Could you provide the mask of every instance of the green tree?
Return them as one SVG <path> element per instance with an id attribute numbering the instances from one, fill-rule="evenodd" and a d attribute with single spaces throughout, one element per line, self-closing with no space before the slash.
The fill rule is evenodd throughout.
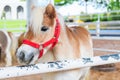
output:
<path id="1" fill-rule="evenodd" d="M 19 0 L 22 1 L 27 1 L 25 0 Z"/>
<path id="2" fill-rule="evenodd" d="M 108 5 L 108 11 L 115 10 L 120 10 L 120 1 L 118 0 L 110 0 L 110 3 Z"/>
<path id="3" fill-rule="evenodd" d="M 64 5 L 68 3 L 70 3 L 70 4 L 74 2 L 75 1 L 79 1 L 77 0 L 54 0 L 55 4 L 56 5 L 60 5 L 58 6 L 63 5 Z"/>

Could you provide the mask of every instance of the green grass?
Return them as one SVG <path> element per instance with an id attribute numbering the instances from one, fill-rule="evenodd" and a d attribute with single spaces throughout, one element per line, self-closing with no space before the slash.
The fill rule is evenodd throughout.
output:
<path id="1" fill-rule="evenodd" d="M 27 20 L 0 20 L 0 29 L 7 29 L 8 31 L 15 32 L 20 32 L 25 31 L 26 21 Z"/>

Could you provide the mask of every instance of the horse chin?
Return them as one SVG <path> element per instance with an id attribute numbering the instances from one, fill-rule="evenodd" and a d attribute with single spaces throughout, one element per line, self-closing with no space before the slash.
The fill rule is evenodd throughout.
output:
<path id="1" fill-rule="evenodd" d="M 19 59 L 18 61 L 20 65 L 24 65 L 35 64 L 35 61 L 33 60 L 27 61 L 23 61 Z"/>

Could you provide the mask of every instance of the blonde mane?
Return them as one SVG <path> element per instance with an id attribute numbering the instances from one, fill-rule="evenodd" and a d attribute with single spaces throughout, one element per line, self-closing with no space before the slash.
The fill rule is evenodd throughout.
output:
<path id="1" fill-rule="evenodd" d="M 31 13 L 30 22 L 29 28 L 34 32 L 35 36 L 36 35 L 40 33 L 40 26 L 42 26 L 42 23 L 45 9 L 44 7 L 36 7 L 36 9 L 35 7 Z M 37 14 L 36 15 L 36 13 L 37 13 Z"/>

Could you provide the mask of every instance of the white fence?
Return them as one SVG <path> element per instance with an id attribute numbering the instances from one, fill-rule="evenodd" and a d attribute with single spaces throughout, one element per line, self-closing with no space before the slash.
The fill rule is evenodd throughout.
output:
<path id="1" fill-rule="evenodd" d="M 0 68 L 0 79 L 15 77 L 22 76 L 30 75 L 34 74 L 43 73 L 51 72 L 60 71 L 73 69 L 78 68 L 93 66 L 101 65 L 106 64 L 115 63 L 120 62 L 120 54 L 109 54 L 111 55 L 98 56 L 90 58 L 85 58 L 73 60 L 67 60 L 52 62 L 40 63 L 32 65 L 18 66 L 10 67 L 6 67 Z"/>
<path id="2" fill-rule="evenodd" d="M 103 29 L 107 29 L 114 30 L 115 28 L 115 30 L 119 29 L 120 30 L 120 19 L 116 21 L 100 21 L 100 16 L 98 15 L 104 14 L 102 13 L 98 13 L 97 20 L 94 22 L 77 23 L 76 22 L 70 23 L 72 22 L 66 24 L 71 26 L 72 25 L 77 25 L 84 26 L 89 29 L 94 26 L 94 27 L 95 30 L 93 34 L 99 37 L 100 35 L 101 34 L 109 34 L 109 32 L 110 34 L 119 35 L 120 37 L 120 31 L 115 32 L 116 33 L 111 32 L 111 33 L 109 31 L 108 31 L 105 33 L 101 33 L 101 31 L 102 27 Z M 25 27 L 26 25 L 23 26 L 22 20 L 21 19 L 18 25 L 13 24 L 10 26 L 14 25 L 12 26 L 17 26 L 17 28 L 12 28 L 12 27 L 8 29 L 6 26 L 10 25 L 6 23 L 6 20 L 2 20 L 4 21 L 0 20 L 4 23 L 0 24 L 1 27 L 2 25 L 2 28 L 6 30 L 12 31 L 15 30 L 13 31 L 17 30 L 15 31 L 20 30 L 22 33 L 26 28 Z M 115 13 L 120 13 L 120 10 L 116 11 L 106 12 L 106 14 L 109 14 L 114 12 Z M 116 16 L 117 15 L 113 15 L 108 17 L 117 17 L 118 17 L 119 19 L 120 15 Z M 73 15 L 75 16 L 79 16 L 77 17 L 82 16 L 83 16 L 86 14 L 82 15 Z M 86 20 L 88 18 L 87 16 Z M 109 16 L 105 16 L 107 17 Z"/>
<path id="3" fill-rule="evenodd" d="M 106 27 L 103 27 L 105 31 L 107 29 L 107 30 L 120 30 L 120 21 L 102 21 L 102 22 L 97 21 L 97 22 L 85 22 L 85 23 L 67 23 L 67 25 L 69 25 L 69 26 L 77 25 L 78 26 L 79 25 L 79 26 L 85 26 L 85 28 L 87 28 L 89 30 L 89 28 L 94 26 L 94 29 L 95 29 L 95 33 L 93 33 L 94 34 L 98 37 L 100 36 L 101 33 L 102 26 L 106 26 Z M 106 33 L 105 32 L 101 34 L 104 34 L 107 35 L 107 34 L 111 34 L 112 35 L 113 34 L 113 35 L 119 35 L 120 36 L 120 32 L 115 32 L 113 33 L 113 32 L 110 33 L 110 32 L 108 32 L 106 31 Z M 91 34 L 92 34 L 92 33 Z"/>
<path id="4" fill-rule="evenodd" d="M 113 33 L 113 32 L 106 31 L 105 33 L 101 33 L 101 25 L 111 25 L 116 24 L 119 26 L 107 26 L 106 29 L 114 30 L 114 29 L 118 30 L 116 29 L 120 30 L 120 21 L 109 21 L 105 22 L 98 22 L 100 23 L 96 22 L 92 22 L 80 23 L 68 23 L 66 24 L 70 26 L 77 25 L 84 26 L 89 29 L 91 26 L 89 25 L 94 25 L 95 27 L 95 31 L 94 29 L 93 33 L 90 31 L 92 35 L 93 34 L 97 36 L 99 37 L 101 35 L 99 34 L 108 35 L 106 34 L 110 35 L 108 34 L 119 35 L 120 37 L 120 32 L 118 32 L 118 31 Z M 2 28 L 2 29 L 10 31 L 18 31 L 19 29 L 19 32 L 22 32 L 26 30 L 26 28 L 25 27 L 20 25 L 16 28 L 6 28 L 6 25 L 10 25 L 8 24 L 3 24 L 4 28 Z M 20 23 L 22 24 L 21 21 Z M 14 24 L 13 25 L 14 27 Z M 1 26 L 2 26 L 2 25 L 1 24 Z"/>
<path id="5" fill-rule="evenodd" d="M 94 48 L 94 51 L 98 51 L 107 52 L 120 53 L 120 50 L 113 50 L 100 48 Z"/>

